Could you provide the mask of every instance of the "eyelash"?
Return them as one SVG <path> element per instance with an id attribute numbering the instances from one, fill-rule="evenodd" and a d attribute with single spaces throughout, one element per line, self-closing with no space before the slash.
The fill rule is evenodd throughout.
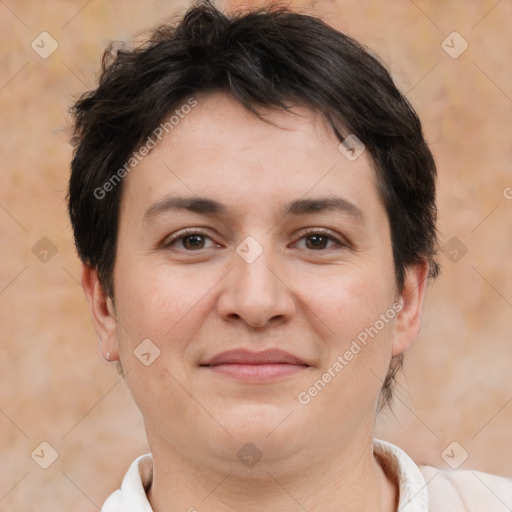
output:
<path id="1" fill-rule="evenodd" d="M 331 241 L 336 242 L 336 245 L 342 248 L 349 247 L 349 243 L 341 241 L 337 238 L 329 231 L 323 228 L 316 228 L 314 229 L 304 230 L 299 233 L 300 240 L 309 236 L 320 235 L 327 237 Z M 177 242 L 191 235 L 200 235 L 211 239 L 211 237 L 205 232 L 197 228 L 187 228 L 171 238 L 166 240 L 163 245 L 166 249 L 172 246 Z M 312 249 L 310 250 L 314 252 L 327 252 L 334 247 L 316 250 Z M 198 249 L 197 251 L 193 251 L 185 249 L 181 249 L 187 252 L 198 252 L 205 249 Z"/>
<path id="2" fill-rule="evenodd" d="M 176 235 L 172 236 L 171 238 L 164 241 L 164 247 L 171 247 L 175 242 L 183 239 L 188 236 L 195 235 L 200 235 L 205 237 L 210 238 L 209 235 L 200 229 L 196 228 L 187 228 L 180 232 Z M 197 251 L 188 251 L 184 249 L 185 251 L 190 252 L 199 252 Z"/>
<path id="3" fill-rule="evenodd" d="M 315 250 L 313 249 L 309 249 L 313 252 L 328 252 L 333 249 L 340 248 L 347 248 L 349 244 L 339 239 L 335 236 L 328 230 L 324 228 L 317 228 L 311 229 L 311 228 L 298 232 L 299 240 L 309 237 L 307 236 L 320 235 L 326 237 L 330 241 L 336 242 L 334 246 L 329 248 Z"/>

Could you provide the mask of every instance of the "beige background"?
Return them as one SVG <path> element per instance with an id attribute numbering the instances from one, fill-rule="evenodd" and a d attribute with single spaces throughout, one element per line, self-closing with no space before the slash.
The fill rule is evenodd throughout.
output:
<path id="1" fill-rule="evenodd" d="M 162 20 L 187 2 L 114 0 L 70 1 L 1 0 L 0 4 L 1 59 L 0 64 L 0 225 L 2 262 L 0 266 L 0 451 L 0 511 L 98 510 L 108 494 L 117 487 L 131 460 L 147 450 L 141 418 L 115 368 L 101 360 L 79 279 L 80 265 L 75 255 L 64 200 L 71 151 L 68 140 L 66 112 L 72 100 L 87 87 L 93 87 L 102 49 L 110 39 L 123 39 Z M 500 1 L 391 1 L 339 0 L 337 4 L 317 1 L 317 7 L 329 15 L 332 22 L 380 54 L 419 113 L 439 167 L 439 224 L 444 244 L 455 236 L 468 252 L 455 263 L 442 253 L 443 276 L 429 290 L 422 332 L 417 344 L 409 351 L 394 410 L 379 417 L 378 434 L 402 447 L 417 460 L 446 468 L 441 452 L 453 441 L 459 442 L 451 458 L 458 461 L 464 448 L 470 455 L 461 467 L 512 476 L 512 369 L 512 201 L 504 196 L 512 185 L 512 69 L 510 65 L 512 2 Z M 458 59 L 451 58 L 443 49 L 442 43 L 454 30 L 460 33 L 470 46 Z M 42 31 L 48 32 L 60 46 L 45 60 L 30 47 L 33 40 L 40 43 Z M 49 447 L 36 448 L 45 440 L 59 453 L 55 462 L 45 471 L 35 462 L 50 462 Z M 45 236 L 54 246 L 42 241 L 38 253 L 32 248 Z M 446 44 L 461 48 L 452 36 Z M 46 248 L 48 261 L 40 261 Z"/>

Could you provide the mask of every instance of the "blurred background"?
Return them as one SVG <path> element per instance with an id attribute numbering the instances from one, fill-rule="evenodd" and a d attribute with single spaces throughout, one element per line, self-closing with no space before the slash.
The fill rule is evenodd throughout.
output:
<path id="1" fill-rule="evenodd" d="M 189 1 L 79 0 L 0 0 L 0 233 L 2 246 L 0 272 L 0 441 L 0 511 L 57 510 L 98 511 L 108 495 L 118 486 L 132 460 L 148 450 L 142 420 L 114 366 L 102 360 L 79 281 L 81 268 L 74 249 L 65 200 L 71 152 L 68 107 L 84 90 L 94 87 L 104 46 L 111 40 L 126 40 L 189 7 Z M 512 477 L 512 270 L 512 68 L 510 64 L 512 3 L 498 0 L 389 0 L 385 2 L 358 0 L 292 2 L 297 9 L 315 13 L 371 48 L 386 62 L 399 85 L 418 112 L 438 164 L 442 275 L 428 290 L 421 336 L 406 355 L 405 368 L 396 391 L 393 410 L 379 415 L 377 435 L 402 447 L 417 461 L 444 468 L 476 469 Z M 229 2 L 220 5 L 233 8 L 257 2 Z"/>

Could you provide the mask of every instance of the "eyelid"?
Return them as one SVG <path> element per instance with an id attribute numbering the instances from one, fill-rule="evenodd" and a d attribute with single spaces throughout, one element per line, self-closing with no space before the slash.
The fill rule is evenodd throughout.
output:
<path id="1" fill-rule="evenodd" d="M 303 238 L 309 235 L 319 234 L 327 237 L 339 246 L 346 247 L 351 247 L 351 243 L 345 237 L 340 236 L 325 228 L 314 227 L 302 228 L 296 235 L 297 239 L 293 244 L 295 244 Z M 218 246 L 221 245 L 214 241 L 207 231 L 201 228 L 195 228 L 185 228 L 165 238 L 164 239 L 161 245 L 164 247 L 168 247 L 183 238 L 190 235 L 198 234 L 210 239 Z M 327 252 L 325 250 L 317 252 Z M 194 251 L 186 251 L 189 252 L 196 252 Z"/>
<path id="2" fill-rule="evenodd" d="M 309 235 L 319 234 L 327 237 L 336 242 L 339 246 L 350 247 L 351 243 L 344 237 L 336 234 L 329 230 L 325 228 L 319 228 L 311 227 L 302 229 L 295 235 L 299 238 L 297 241 Z"/>
<path id="3" fill-rule="evenodd" d="M 161 244 L 162 247 L 169 247 L 176 242 L 185 237 L 191 235 L 198 234 L 210 239 L 213 241 L 212 237 L 207 233 L 207 231 L 201 228 L 185 228 L 169 236 L 165 237 Z M 216 245 L 220 245 L 218 244 L 215 242 Z"/>

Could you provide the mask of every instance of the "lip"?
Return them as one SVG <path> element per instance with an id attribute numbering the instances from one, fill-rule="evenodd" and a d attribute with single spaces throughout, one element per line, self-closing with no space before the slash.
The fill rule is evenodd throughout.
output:
<path id="1" fill-rule="evenodd" d="M 253 352 L 242 349 L 221 352 L 200 365 L 202 367 L 235 379 L 245 382 L 269 382 L 282 379 L 300 372 L 309 367 L 307 363 L 298 357 L 284 351 L 277 349 L 273 349 L 257 352 Z"/>
<path id="2" fill-rule="evenodd" d="M 294 365 L 303 365 L 308 366 L 306 362 L 294 355 L 279 349 L 270 349 L 258 352 L 254 352 L 243 349 L 238 349 L 219 353 L 200 365 L 203 366 L 212 366 L 224 364 L 255 365 L 287 364 Z"/>

